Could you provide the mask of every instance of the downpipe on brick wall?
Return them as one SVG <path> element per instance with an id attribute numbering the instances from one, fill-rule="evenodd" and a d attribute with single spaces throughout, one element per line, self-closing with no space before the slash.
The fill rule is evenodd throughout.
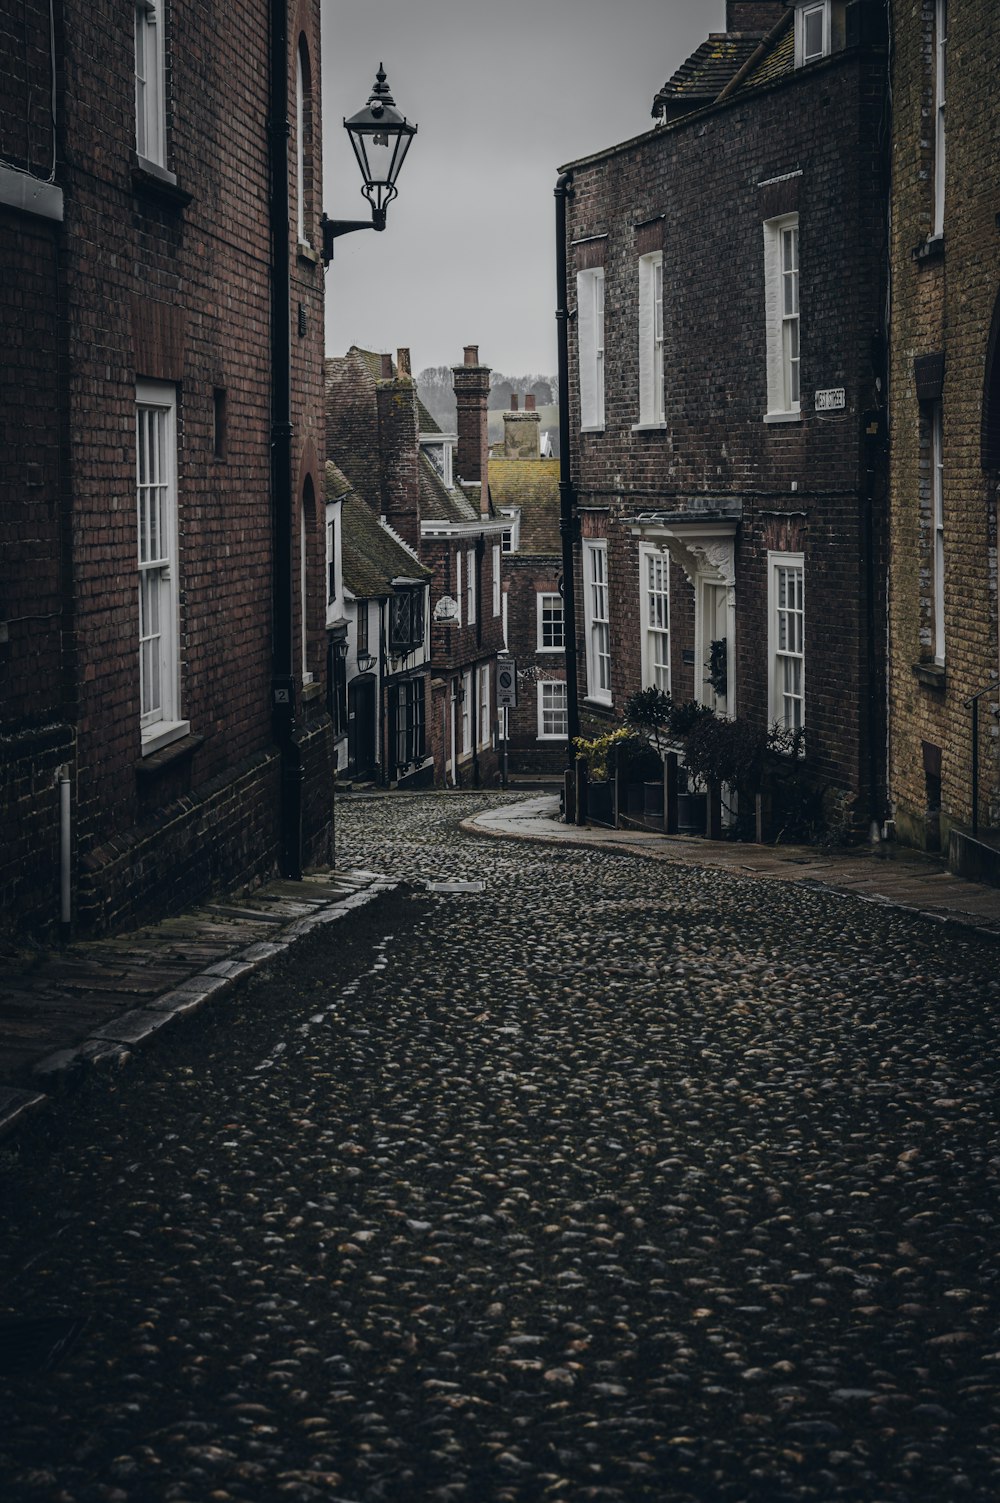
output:
<path id="1" fill-rule="evenodd" d="M 562 592 L 563 601 L 567 706 L 567 752 L 565 818 L 570 823 L 575 819 L 575 789 L 572 810 L 570 806 L 570 777 L 574 764 L 573 742 L 579 733 L 576 618 L 575 603 L 575 549 L 578 527 L 571 470 L 568 343 L 567 200 L 572 192 L 572 172 L 560 174 L 554 191 L 556 206 L 556 248 L 558 380 L 560 454 L 559 490 L 562 561 Z"/>
<path id="2" fill-rule="evenodd" d="M 270 0 L 270 106 L 269 127 L 272 264 L 271 301 L 272 399 L 271 424 L 271 482 L 273 538 L 272 632 L 272 726 L 280 757 L 279 862 L 283 876 L 298 881 L 302 870 L 302 759 L 296 739 L 293 610 L 293 579 L 291 454 L 293 429 L 291 419 L 289 197 L 288 164 L 288 47 L 287 0 Z"/>

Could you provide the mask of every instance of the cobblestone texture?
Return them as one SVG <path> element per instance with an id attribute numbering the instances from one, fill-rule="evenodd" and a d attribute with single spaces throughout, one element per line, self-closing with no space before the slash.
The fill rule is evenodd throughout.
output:
<path id="1" fill-rule="evenodd" d="M 995 944 L 847 897 L 601 851 L 558 850 L 458 835 L 457 822 L 497 796 L 382 798 L 344 804 L 338 834 L 341 860 L 409 882 L 359 911 L 354 923 L 315 933 L 151 1048 L 122 1076 L 93 1075 L 61 1110 L 31 1123 L 4 1156 L 3 1306 L 14 1315 L 86 1314 L 89 1325 L 64 1363 L 1 1388 L 0 1465 L 7 1499 L 126 1503 L 332 1498 L 343 1503 L 754 1500 L 990 1500 L 1000 1493 L 997 1183 L 999 1161 Z M 426 882 L 484 883 L 483 891 L 428 892 Z"/>

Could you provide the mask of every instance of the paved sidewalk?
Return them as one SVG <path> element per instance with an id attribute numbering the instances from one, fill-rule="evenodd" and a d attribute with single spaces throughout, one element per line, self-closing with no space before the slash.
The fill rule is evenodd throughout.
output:
<path id="1" fill-rule="evenodd" d="M 872 902 L 908 909 L 936 922 L 951 922 L 1000 939 L 1000 890 L 971 882 L 950 873 L 941 861 L 893 844 L 829 850 L 812 846 L 768 846 L 721 841 L 649 831 L 625 831 L 596 826 L 577 827 L 560 822 L 558 795 L 541 795 L 518 804 L 483 813 L 463 822 L 463 829 L 471 833 L 576 846 L 585 846 L 639 853 L 650 858 L 690 866 L 730 870 L 741 875 L 803 883 L 853 895 Z"/>
<path id="2" fill-rule="evenodd" d="M 116 937 L 83 942 L 33 956 L 23 953 L 0 961 L 0 1136 L 39 1105 L 73 1073 L 85 1067 L 120 1062 L 163 1028 L 194 1011 L 317 926 L 336 919 L 397 884 L 372 872 L 336 871 L 308 875 L 300 882 L 274 881 L 246 896 L 224 897 L 180 915 Z"/>

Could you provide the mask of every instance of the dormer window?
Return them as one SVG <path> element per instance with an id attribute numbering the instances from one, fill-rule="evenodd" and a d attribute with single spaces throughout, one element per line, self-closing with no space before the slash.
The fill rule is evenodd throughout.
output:
<path id="1" fill-rule="evenodd" d="M 830 0 L 817 0 L 817 3 L 801 5 L 795 12 L 795 37 L 796 67 L 804 66 L 830 54 L 831 50 L 831 9 Z"/>

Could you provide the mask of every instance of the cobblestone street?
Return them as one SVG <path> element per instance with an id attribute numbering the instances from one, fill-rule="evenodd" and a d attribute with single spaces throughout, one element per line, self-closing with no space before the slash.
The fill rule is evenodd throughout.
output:
<path id="1" fill-rule="evenodd" d="M 995 1502 L 1000 1494 L 998 949 L 995 940 L 819 889 L 665 864 L 604 850 L 558 849 L 460 834 L 458 821 L 501 800 L 489 795 L 361 797 L 338 806 L 338 860 L 402 882 L 343 923 L 315 932 L 116 1072 L 100 1072 L 1 1148 L 3 1314 L 88 1318 L 69 1356 L 52 1370 L 0 1379 L 0 1484 L 11 1503 L 262 1503 L 277 1498 L 357 1503 L 693 1503 L 848 1499 L 863 1503 Z"/>

